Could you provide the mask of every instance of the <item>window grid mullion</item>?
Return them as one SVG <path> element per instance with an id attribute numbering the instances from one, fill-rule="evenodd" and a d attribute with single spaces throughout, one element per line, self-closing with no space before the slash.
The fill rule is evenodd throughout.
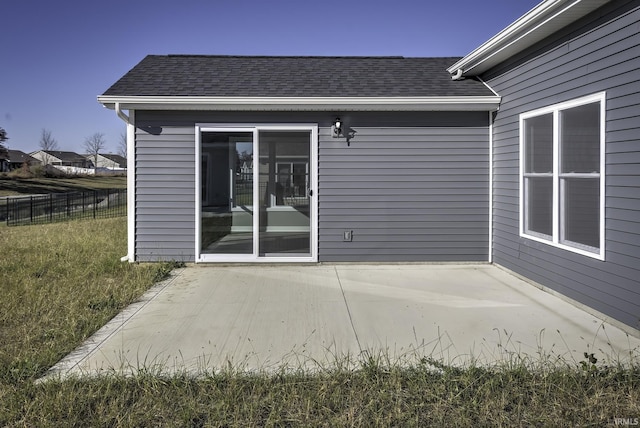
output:
<path id="1" fill-rule="evenodd" d="M 558 110 L 553 111 L 553 193 L 553 204 L 552 239 L 555 244 L 559 243 L 560 221 L 564 216 L 561 200 L 563 196 L 560 187 L 560 180 L 559 176 L 560 170 L 560 125 L 559 120 L 560 114 Z"/>

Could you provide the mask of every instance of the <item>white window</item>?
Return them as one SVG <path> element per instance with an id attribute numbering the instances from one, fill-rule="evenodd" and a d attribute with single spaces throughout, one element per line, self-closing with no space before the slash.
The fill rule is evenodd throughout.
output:
<path id="1" fill-rule="evenodd" d="M 520 232 L 522 236 L 582 254 L 604 260 L 604 175 L 605 94 L 601 93 L 525 113 L 520 115 Z"/>
<path id="2" fill-rule="evenodd" d="M 309 205 L 309 199 L 308 190 L 309 188 L 309 166 L 308 162 L 298 161 L 284 161 L 276 162 L 276 185 L 282 196 L 276 199 L 276 205 L 288 205 L 292 206 L 299 205 Z"/>

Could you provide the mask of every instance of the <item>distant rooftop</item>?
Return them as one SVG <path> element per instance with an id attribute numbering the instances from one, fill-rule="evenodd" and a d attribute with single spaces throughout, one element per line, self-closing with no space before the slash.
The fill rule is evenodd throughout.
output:
<path id="1" fill-rule="evenodd" d="M 69 151 L 55 151 L 37 150 L 39 151 L 31 152 L 32 157 L 34 153 L 42 152 L 59 159 L 63 161 L 67 161 L 71 162 L 76 161 L 83 161 L 86 159 L 82 155 Z"/>
<path id="2" fill-rule="evenodd" d="M 115 162 L 126 165 L 127 161 L 123 156 L 116 154 L 106 154 L 100 153 L 100 155 L 114 162 Z"/>
<path id="3" fill-rule="evenodd" d="M 8 158 L 11 163 L 20 163 L 39 162 L 38 160 L 23 152 L 19 150 L 8 149 Z"/>

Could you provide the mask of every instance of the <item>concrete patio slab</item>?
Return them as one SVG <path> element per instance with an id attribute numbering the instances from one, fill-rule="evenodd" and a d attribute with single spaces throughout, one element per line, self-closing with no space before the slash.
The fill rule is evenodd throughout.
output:
<path id="1" fill-rule="evenodd" d="M 518 357 L 537 359 L 541 357 L 561 358 L 572 365 L 584 360 L 584 352 L 593 353 L 603 362 L 623 362 L 627 359 L 640 357 L 640 340 L 566 302 L 527 283 L 499 268 L 488 264 L 456 265 L 391 264 L 387 265 L 335 265 L 224 266 L 192 266 L 179 270 L 167 281 L 154 287 L 141 300 L 116 317 L 81 347 L 52 368 L 51 375 L 72 375 L 113 373 L 130 374 L 141 370 L 166 373 L 182 372 L 197 373 L 232 367 L 239 370 L 272 370 L 323 367 L 348 360 L 355 362 L 370 355 L 405 361 L 428 357 L 445 363 L 460 364 L 476 363 L 489 364 Z"/>

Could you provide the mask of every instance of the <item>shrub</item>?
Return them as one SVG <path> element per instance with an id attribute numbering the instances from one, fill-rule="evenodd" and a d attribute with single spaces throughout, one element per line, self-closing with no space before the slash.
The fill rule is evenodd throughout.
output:
<path id="1" fill-rule="evenodd" d="M 8 177 L 13 178 L 27 179 L 35 177 L 29 165 L 26 162 L 22 164 L 21 168 L 12 171 L 7 174 Z"/>
<path id="2" fill-rule="evenodd" d="M 45 177 L 45 167 L 42 165 L 35 165 L 30 168 L 31 173 L 33 178 L 40 178 Z"/>

